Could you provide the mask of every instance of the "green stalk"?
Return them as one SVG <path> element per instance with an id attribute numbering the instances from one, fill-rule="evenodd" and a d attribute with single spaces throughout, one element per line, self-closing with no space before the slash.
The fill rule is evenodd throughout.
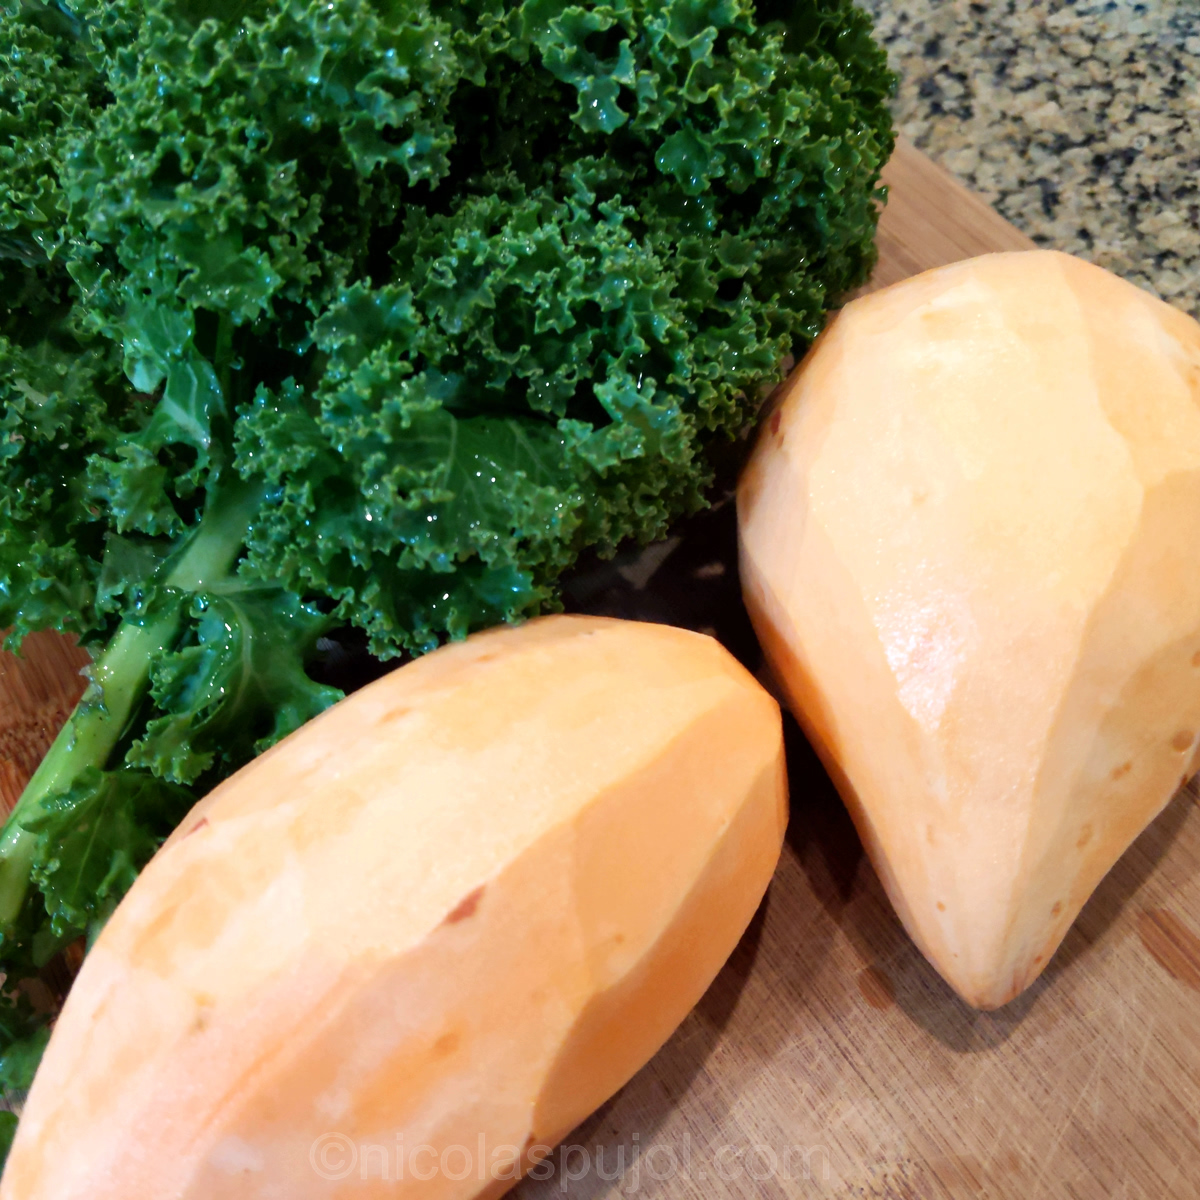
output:
<path id="1" fill-rule="evenodd" d="M 21 911 L 28 890 L 38 837 L 22 827 L 47 799 L 67 790 L 89 766 L 103 769 L 148 689 L 151 664 L 177 641 L 184 619 L 183 599 L 140 621 L 136 617 L 125 620 L 91 668 L 90 686 L 27 785 L 0 833 L 0 933 L 9 934 Z M 243 547 L 249 523 L 262 502 L 265 490 L 258 484 L 247 484 L 235 479 L 213 488 L 201 520 L 177 554 L 164 565 L 164 585 L 185 594 L 212 586 L 230 573 Z"/>

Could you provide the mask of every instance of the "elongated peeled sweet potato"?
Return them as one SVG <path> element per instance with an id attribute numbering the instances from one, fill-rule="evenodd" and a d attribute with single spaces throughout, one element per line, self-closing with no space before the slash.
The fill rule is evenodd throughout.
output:
<path id="1" fill-rule="evenodd" d="M 623 1084 L 659 1047 L 704 991 L 749 922 L 777 861 L 787 810 L 778 706 L 714 640 L 670 627 L 558 616 L 472 638 L 402 668 L 331 709 L 203 799 L 139 879 L 86 959 L 35 1080 L 0 1191 L 3 1200 L 226 1200 L 494 1196 L 509 1187 L 536 1145 L 551 1145 Z"/>
<path id="2" fill-rule="evenodd" d="M 1009 1001 L 1039 974 L 1097 883 L 1194 768 L 1200 721 L 1200 325 L 1128 283 L 1062 253 L 996 254 L 939 269 L 847 305 L 812 351 L 764 429 L 738 493 L 743 587 L 756 628 L 787 694 L 839 784 L 888 893 L 919 947 L 968 1002 L 989 1009 Z"/>

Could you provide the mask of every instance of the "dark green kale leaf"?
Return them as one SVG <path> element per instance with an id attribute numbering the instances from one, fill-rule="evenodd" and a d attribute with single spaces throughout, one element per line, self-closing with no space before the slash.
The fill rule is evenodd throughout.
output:
<path id="1" fill-rule="evenodd" d="M 186 799 L 177 789 L 152 776 L 127 769 L 104 772 L 91 768 L 82 772 L 72 787 L 44 802 L 36 815 L 22 825 L 38 839 L 33 878 L 41 889 L 54 938 L 66 940 L 82 934 L 99 914 L 110 912 L 173 826 Z"/>
<path id="2" fill-rule="evenodd" d="M 176 535 L 187 521 L 179 502 L 228 465 L 228 429 L 242 476 L 270 481 L 280 496 L 253 525 L 246 568 L 260 579 L 333 600 L 336 615 L 368 630 L 378 655 L 429 649 L 440 637 L 555 605 L 555 580 L 584 548 L 660 536 L 672 519 L 701 505 L 709 474 L 704 443 L 742 428 L 788 353 L 814 336 L 830 303 L 870 270 L 879 168 L 892 147 L 884 99 L 891 80 L 862 15 L 846 2 L 759 7 L 747 0 L 668 0 L 577 5 L 556 1 L 370 4 L 363 0 L 138 5 L 77 0 L 110 100 L 93 114 L 94 135 L 75 142 L 60 174 L 74 229 L 70 264 L 92 328 L 120 342 L 128 380 L 157 401 L 151 421 L 89 467 L 90 494 L 122 533 Z M 167 481 L 165 451 L 189 463 Z"/>
<path id="3" fill-rule="evenodd" d="M 177 784 L 190 785 L 215 768 L 222 775 L 260 753 L 338 700 L 342 693 L 314 682 L 305 672 L 319 638 L 332 627 L 332 619 L 283 588 L 233 578 L 192 596 L 188 625 L 175 649 L 162 655 L 151 668 L 150 696 L 161 715 L 148 720 L 143 736 L 130 747 L 125 763 Z"/>
<path id="4" fill-rule="evenodd" d="M 31 630 L 53 628 L 87 634 L 98 627 L 92 609 L 104 544 L 102 527 L 97 526 L 81 476 L 88 454 L 119 438 L 121 418 L 112 400 L 120 363 L 111 346 L 82 344 L 64 327 L 22 346 L 0 337 L 0 570 L 0 627 L 11 629 L 14 642 Z"/>

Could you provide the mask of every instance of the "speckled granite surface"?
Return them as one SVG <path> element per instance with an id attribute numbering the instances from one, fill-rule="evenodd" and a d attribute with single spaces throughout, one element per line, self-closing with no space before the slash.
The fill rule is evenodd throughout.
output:
<path id="1" fill-rule="evenodd" d="M 877 33 L 902 81 L 895 107 L 899 129 L 1039 243 L 1076 253 L 1149 288 L 1200 317 L 1200 0 L 1037 2 L 1033 0 L 970 3 L 965 0 L 860 0 L 877 18 Z"/>

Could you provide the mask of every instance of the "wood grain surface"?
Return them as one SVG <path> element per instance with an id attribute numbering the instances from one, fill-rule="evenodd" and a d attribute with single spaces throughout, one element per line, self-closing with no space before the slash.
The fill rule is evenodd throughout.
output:
<path id="1" fill-rule="evenodd" d="M 86 681 L 79 673 L 91 658 L 70 639 L 44 631 L 27 637 L 20 655 L 0 650 L 0 806 L 5 816 L 11 810 L 28 780 L 83 692 Z"/>
<path id="2" fill-rule="evenodd" d="M 867 291 L 893 284 L 920 272 L 990 251 L 1028 250 L 1036 244 L 902 137 L 883 175 L 890 195 L 877 232 L 879 262 Z"/>
<path id="3" fill-rule="evenodd" d="M 793 817 L 778 874 L 749 931 L 707 995 L 663 1050 L 624 1090 L 566 1141 L 516 1193 L 524 1200 L 617 1198 L 858 1197 L 891 1200 L 985 1197 L 995 1200 L 1187 1200 L 1200 1195 L 1200 796 L 1185 788 L 1103 881 L 1042 978 L 1007 1009 L 984 1015 L 964 1006 L 916 951 L 891 910 L 844 809 L 794 724 L 788 727 Z M 911 147 L 902 143 L 886 175 L 893 192 L 879 232 L 881 259 L 874 287 L 987 250 L 1028 248 L 1032 243 Z M 0 657 L 0 796 L 10 803 L 81 690 L 82 652 L 50 635 L 29 640 L 23 659 Z"/>

